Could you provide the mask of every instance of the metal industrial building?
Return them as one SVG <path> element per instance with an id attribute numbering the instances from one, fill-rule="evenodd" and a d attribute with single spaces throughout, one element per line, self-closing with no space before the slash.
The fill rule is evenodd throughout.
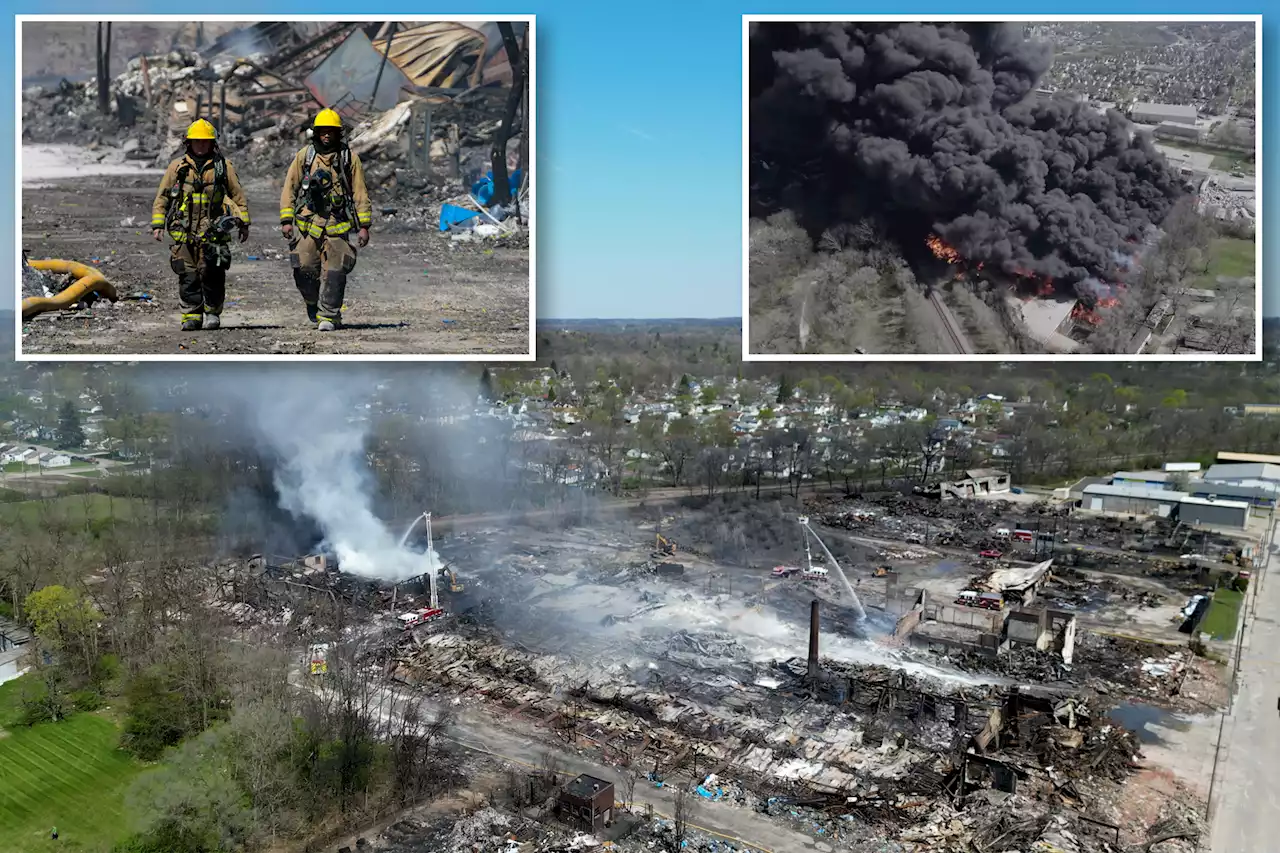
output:
<path id="1" fill-rule="evenodd" d="M 1187 125 L 1195 125 L 1198 117 L 1197 108 L 1193 105 L 1177 105 L 1142 102 L 1134 103 L 1131 113 L 1132 120 L 1137 123 L 1158 125 L 1164 122 L 1169 122 Z"/>
<path id="2" fill-rule="evenodd" d="M 1215 500 L 1188 496 L 1182 500 L 1178 510 L 1178 520 L 1185 524 L 1235 528 L 1245 528 L 1248 523 L 1251 508 L 1249 502 L 1228 500 Z"/>
<path id="3" fill-rule="evenodd" d="M 1242 528 L 1247 527 L 1252 505 L 1244 500 L 1227 500 L 1145 485 L 1135 484 L 1095 484 L 1084 487 L 1081 508 L 1088 511 L 1120 515 L 1174 518 L 1183 523 L 1221 527 Z"/>
<path id="4" fill-rule="evenodd" d="M 1094 484 L 1086 487 L 1083 493 L 1082 508 L 1090 511 L 1129 515 L 1157 515 L 1161 517 L 1169 517 L 1188 494 L 1140 484 Z"/>
<path id="5" fill-rule="evenodd" d="M 1219 463 L 1254 463 L 1280 465 L 1280 456 L 1263 454 L 1247 453 L 1224 451 L 1218 451 L 1215 461 Z"/>
<path id="6" fill-rule="evenodd" d="M 1187 487 L 1188 491 L 1193 497 L 1206 499 L 1242 501 L 1254 507 L 1269 510 L 1275 507 L 1280 494 L 1275 490 L 1258 486 L 1244 485 L 1226 482 L 1212 482 L 1200 479 L 1190 481 Z"/>
<path id="7" fill-rule="evenodd" d="M 1119 486 L 1146 486 L 1159 489 L 1167 488 L 1170 482 L 1171 477 L 1169 472 L 1159 471 L 1142 471 L 1136 472 L 1120 471 L 1113 474 L 1111 478 L 1111 484 Z"/>
<path id="8" fill-rule="evenodd" d="M 1211 466 L 1205 471 L 1202 479 L 1209 482 L 1254 486 L 1276 490 L 1280 490 L 1280 465 L 1265 463 L 1219 463 Z"/>
<path id="9" fill-rule="evenodd" d="M 1269 511 L 1275 508 L 1280 501 L 1280 465 L 1267 462 L 1249 462 L 1227 463 L 1221 462 L 1209 467 L 1200 479 L 1188 486 L 1193 495 L 1244 501 L 1257 508 Z"/>
<path id="10" fill-rule="evenodd" d="M 1203 136 L 1201 130 L 1193 124 L 1186 124 L 1170 121 L 1164 121 L 1157 125 L 1153 134 L 1158 138 L 1171 138 L 1199 142 Z"/>

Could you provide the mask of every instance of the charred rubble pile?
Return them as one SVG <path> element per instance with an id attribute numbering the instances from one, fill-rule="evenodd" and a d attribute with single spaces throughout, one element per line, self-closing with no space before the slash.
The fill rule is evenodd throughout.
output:
<path id="1" fill-rule="evenodd" d="M 110 83 L 107 114 L 100 113 L 96 80 L 30 88 L 23 93 L 23 138 L 26 143 L 77 145 L 160 167 L 179 152 L 186 128 L 195 118 L 208 118 L 219 130 L 220 144 L 243 177 L 281 177 L 306 137 L 307 126 L 320 105 L 302 81 L 342 46 L 343 30 L 335 25 L 334 40 L 299 59 L 291 51 L 235 56 L 226 52 L 211 57 L 189 50 L 175 50 L 162 55 L 134 58 Z M 419 93 L 384 110 L 365 105 L 344 110 L 350 144 L 365 164 L 366 180 L 381 217 L 391 225 L 438 226 L 442 205 L 488 209 L 479 216 L 509 240 L 520 232 L 504 207 L 493 210 L 482 189 L 491 171 L 490 156 L 507 107 L 511 87 L 499 81 L 448 90 L 438 84 L 418 86 Z M 525 151 L 518 123 L 506 139 L 508 175 L 516 175 Z M 436 69 L 460 63 L 450 56 L 417 57 L 423 66 Z M 475 49 L 475 39 L 450 42 L 459 53 Z M 377 64 L 356 70 L 377 73 Z M 516 192 L 510 209 L 526 195 Z M 448 52 L 449 45 L 427 49 Z"/>
<path id="2" fill-rule="evenodd" d="M 299 638 L 344 628 L 354 621 L 371 630 L 380 629 L 391 636 L 397 633 L 393 612 L 425 606 L 429 595 L 426 581 L 419 577 L 394 586 L 342 572 L 336 563 L 317 555 L 297 559 L 256 555 L 246 561 L 231 561 L 215 565 L 209 591 L 210 603 L 225 613 L 235 624 L 247 627 L 270 625 L 289 631 Z"/>
<path id="3" fill-rule="evenodd" d="M 24 251 L 21 284 L 21 297 L 25 299 L 29 297 L 50 297 L 64 290 L 73 281 L 67 276 L 61 276 L 45 271 L 36 269 L 28 264 Z"/>
<path id="4" fill-rule="evenodd" d="M 559 853 L 563 851 L 587 851 L 599 849 L 599 845 L 581 833 L 561 829 L 529 817 L 517 816 L 488 805 L 458 817 L 443 816 L 430 820 L 420 817 L 398 821 L 379 833 L 375 839 L 356 849 L 375 849 L 383 853 L 425 853 L 431 851 L 454 853 L 488 853 L 492 851 L 511 851 L 521 853 Z"/>
<path id="5" fill-rule="evenodd" d="M 429 691 L 487 703 L 541 724 L 566 743 L 598 748 L 613 761 L 663 773 L 670 784 L 677 773 L 701 782 L 708 771 L 725 781 L 717 790 L 738 786 L 758 797 L 761 811 L 795 815 L 828 838 L 873 827 L 886 837 L 976 835 L 1010 815 L 1043 814 L 1042 834 L 1057 826 L 1086 840 L 1080 851 L 1116 849 L 1095 843 L 1096 825 L 1062 815 L 1058 805 L 1068 800 L 1081 809 L 1097 808 L 1129 774 L 1138 753 L 1137 739 L 1125 729 L 1094 722 L 1085 699 L 1059 692 L 1030 694 L 987 685 L 961 685 L 884 667 L 825 662 L 825 693 L 838 692 L 838 701 L 805 702 L 804 661 L 773 664 L 775 689 L 759 672 L 715 664 L 737 654 L 732 637 L 686 631 L 675 634 L 665 646 L 655 639 L 640 648 L 660 660 L 585 665 L 560 657 L 516 650 L 485 637 L 443 633 L 421 637 L 398 658 L 395 677 Z M 654 679 L 648 674 L 671 665 L 690 671 L 687 679 Z M 954 816 L 948 823 L 935 825 L 940 809 Z"/>
<path id="6" fill-rule="evenodd" d="M 1066 568 L 1056 572 L 1052 581 L 1049 594 L 1057 606 L 1085 607 L 1101 603 L 1120 603 L 1148 608 L 1159 607 L 1163 602 L 1162 596 L 1149 589 L 1135 588 L 1116 579 L 1108 577 L 1095 578 L 1073 568 Z"/>
<path id="7" fill-rule="evenodd" d="M 1194 656 L 1191 650 L 1083 631 L 1077 636 L 1073 670 L 1098 693 L 1140 696 L 1146 701 L 1158 703 L 1162 700 L 1171 700 L 1179 696 L 1192 670 Z"/>

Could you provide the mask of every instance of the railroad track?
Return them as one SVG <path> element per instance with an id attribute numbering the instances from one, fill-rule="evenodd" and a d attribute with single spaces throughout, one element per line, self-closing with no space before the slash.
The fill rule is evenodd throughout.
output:
<path id="1" fill-rule="evenodd" d="M 940 319 L 954 353 L 959 354 L 969 354 L 973 352 L 963 331 L 960 327 L 954 316 L 943 302 L 936 290 L 929 290 L 929 300 L 935 309 Z"/>

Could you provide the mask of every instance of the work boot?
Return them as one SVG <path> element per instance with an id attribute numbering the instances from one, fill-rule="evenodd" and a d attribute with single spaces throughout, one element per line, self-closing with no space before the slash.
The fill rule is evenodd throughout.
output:
<path id="1" fill-rule="evenodd" d="M 203 319 L 203 324 L 202 328 L 205 330 L 216 330 L 220 328 L 220 319 L 219 315 L 213 314 L 206 314 Z"/>
<path id="2" fill-rule="evenodd" d="M 318 304 L 307 303 L 306 306 L 306 311 L 309 322 L 314 329 L 318 321 Z"/>
<path id="3" fill-rule="evenodd" d="M 184 320 L 181 327 L 182 331 L 187 332 L 195 331 L 201 329 L 201 320 L 192 318 Z"/>
<path id="4" fill-rule="evenodd" d="M 335 330 L 337 326 L 333 321 L 327 320 L 318 321 L 317 328 L 319 332 L 330 332 Z"/>

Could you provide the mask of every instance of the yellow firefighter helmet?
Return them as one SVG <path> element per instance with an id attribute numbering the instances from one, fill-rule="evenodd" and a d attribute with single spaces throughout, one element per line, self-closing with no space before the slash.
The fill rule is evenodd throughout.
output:
<path id="1" fill-rule="evenodd" d="M 208 121 L 204 119 L 198 119 L 189 126 L 186 135 L 186 139 L 191 140 L 216 140 L 216 132 L 214 126 Z"/>
<path id="2" fill-rule="evenodd" d="M 342 121 L 340 115 L 335 111 L 327 108 L 320 111 L 315 118 L 313 125 L 314 128 L 342 128 Z"/>

